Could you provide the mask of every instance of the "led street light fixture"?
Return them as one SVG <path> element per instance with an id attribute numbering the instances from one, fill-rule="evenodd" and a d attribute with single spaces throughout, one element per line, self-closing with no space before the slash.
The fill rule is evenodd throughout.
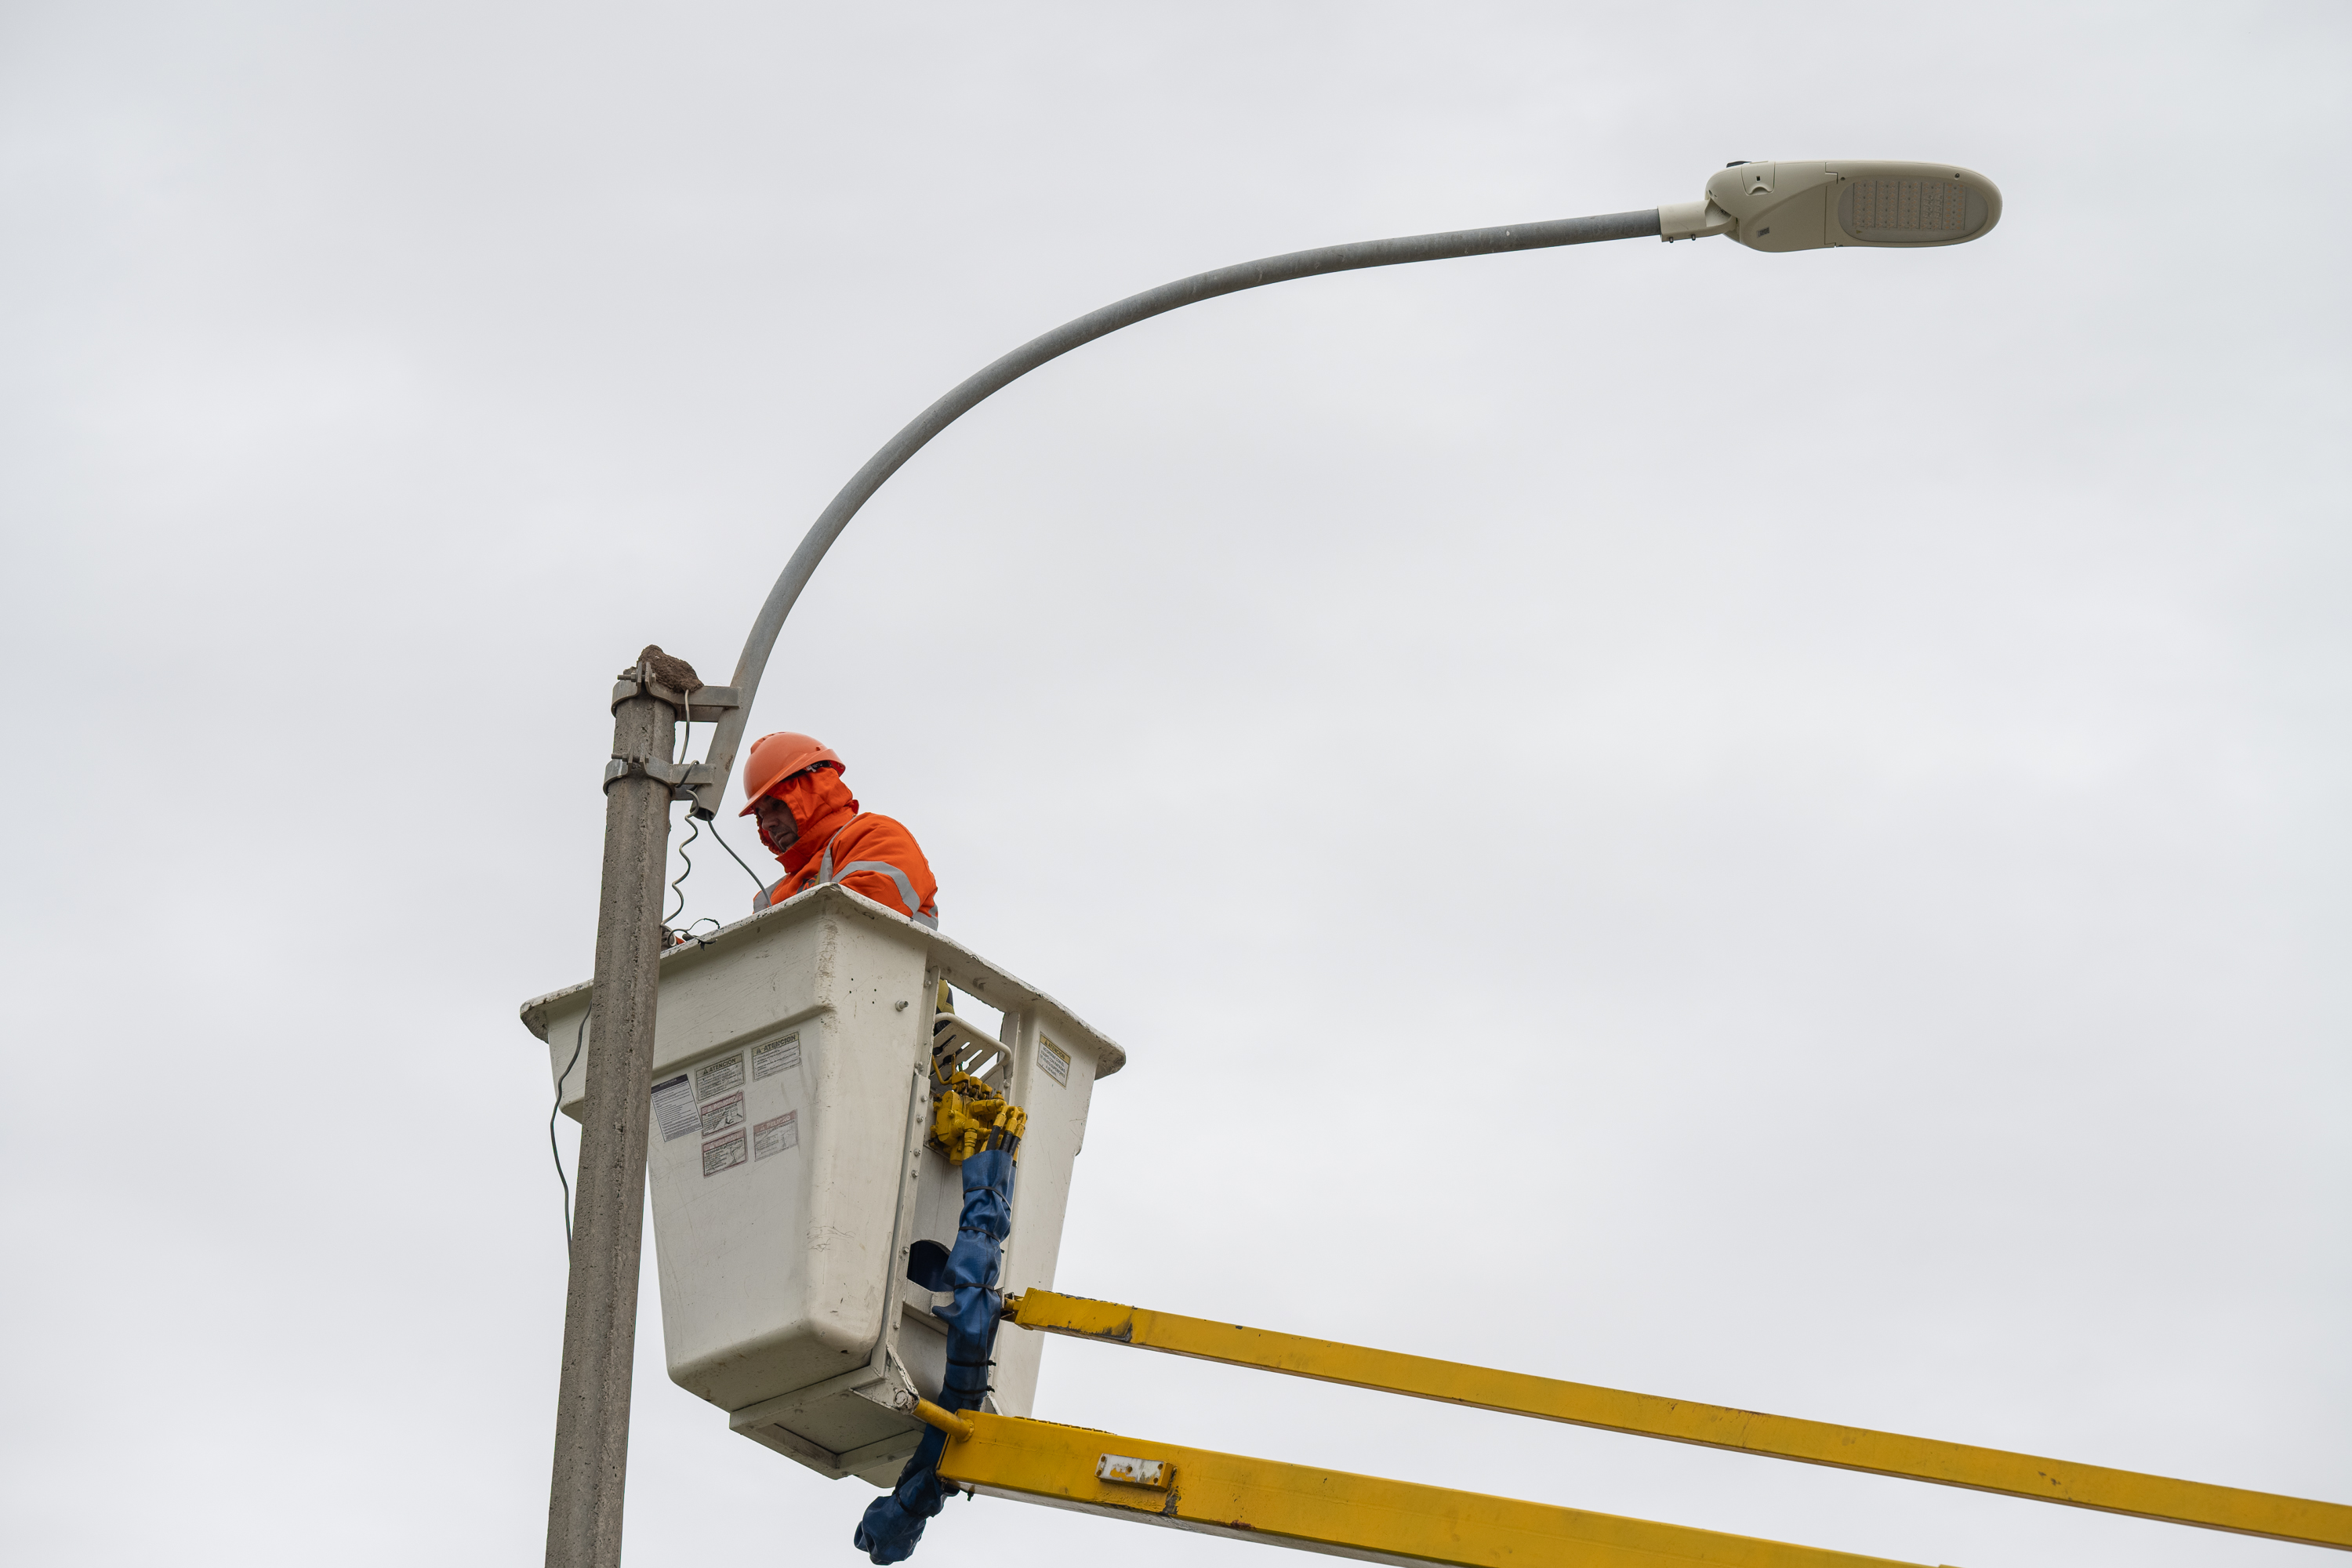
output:
<path id="1" fill-rule="evenodd" d="M 1977 173 L 1948 164 L 1842 160 L 1823 162 L 1737 162 L 1709 178 L 1704 199 L 1661 207 L 1661 237 L 1669 241 L 1725 234 L 1752 249 L 1778 252 L 1836 247 L 1911 247 L 1958 244 L 1981 237 L 1998 223 L 2002 206 L 1998 188 Z"/>

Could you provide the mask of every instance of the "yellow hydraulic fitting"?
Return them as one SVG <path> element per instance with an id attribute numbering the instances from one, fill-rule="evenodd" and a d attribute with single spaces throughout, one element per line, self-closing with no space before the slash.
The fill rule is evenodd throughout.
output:
<path id="1" fill-rule="evenodd" d="M 973 1429 L 968 1418 L 919 1396 L 911 1413 L 919 1420 L 946 1433 L 952 1438 L 960 1440 L 971 1438 Z"/>
<path id="2" fill-rule="evenodd" d="M 1021 1134 L 1028 1131 L 1028 1113 L 968 1074 L 957 1074 L 957 1087 L 938 1091 L 931 1104 L 931 1144 L 952 1163 L 963 1163 L 982 1150 L 1013 1150 L 1013 1159 L 1021 1159 Z"/>
<path id="3" fill-rule="evenodd" d="M 936 1095 L 930 1141 L 952 1163 L 958 1163 L 985 1149 L 1012 1149 L 1017 1157 L 1017 1145 L 1025 1127 L 1025 1110 L 1011 1104 L 975 1079 L 959 1074 L 958 1088 L 941 1090 Z"/>

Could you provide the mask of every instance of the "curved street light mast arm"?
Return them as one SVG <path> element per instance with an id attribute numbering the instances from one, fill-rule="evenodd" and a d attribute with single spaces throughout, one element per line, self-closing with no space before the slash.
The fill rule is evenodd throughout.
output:
<path id="1" fill-rule="evenodd" d="M 1180 307 L 1270 284 L 1347 270 L 1661 235 L 1660 213 L 1649 210 L 1385 239 L 1294 252 L 1197 274 L 1119 300 L 1035 338 L 963 381 L 912 420 L 865 464 L 818 517 L 789 561 L 758 614 L 732 678 L 738 705 L 723 712 L 715 727 L 709 756 L 711 780 L 698 788 L 695 814 L 709 818 L 718 810 L 767 662 L 786 619 L 823 557 L 860 509 L 891 475 L 955 420 L 1011 382 L 1087 342 Z"/>

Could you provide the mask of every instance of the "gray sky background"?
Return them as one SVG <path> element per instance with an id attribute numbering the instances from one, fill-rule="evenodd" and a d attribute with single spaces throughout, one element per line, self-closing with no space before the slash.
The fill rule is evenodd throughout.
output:
<path id="1" fill-rule="evenodd" d="M 724 679 L 753 609 L 806 522 L 878 442 L 955 379 L 1052 323 L 1178 274 L 1303 246 L 1686 200 L 1729 158 L 1950 158 L 2000 182 L 2008 216 L 1987 242 L 1920 256 L 1628 243 L 1297 283 L 1169 316 L 1067 358 L 982 408 L 893 480 L 829 560 L 781 645 L 752 726 L 812 730 L 845 752 L 861 799 L 913 825 L 938 868 L 947 928 L 1108 1027 L 1134 1060 L 1097 1093 L 1058 1281 L 1068 1290 L 1562 1377 L 2352 1501 L 2352 1142 L 2347 1139 L 2352 679 L 2344 451 L 2350 18 L 2338 5 L 843 6 L 16 3 L 0 10 L 0 605 L 17 698 L 10 748 L 0 1536 L 20 1563 L 518 1563 L 541 1552 L 564 1278 L 544 1058 L 514 1005 L 589 971 L 611 673 L 653 640 Z M 1971 1568 L 2310 1563 L 2306 1550 L 1403 1403 L 1055 1342 L 1038 1414 L 1145 1436 Z M 647 1284 L 629 1511 L 632 1563 L 842 1563 L 865 1498 L 746 1442 L 664 1376 Z M 1203 1563 L 1252 1550 L 988 1500 L 945 1515 L 919 1562 Z M 715 854 L 688 881 L 692 913 L 736 914 L 749 884 Z"/>

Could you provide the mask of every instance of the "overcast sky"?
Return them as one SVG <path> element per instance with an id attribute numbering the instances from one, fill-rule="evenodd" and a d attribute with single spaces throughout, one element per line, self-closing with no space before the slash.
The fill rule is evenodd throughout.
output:
<path id="1" fill-rule="evenodd" d="M 16 713 L 10 747 L 0 1542 L 18 1563 L 514 1564 L 541 1552 L 565 1278 L 545 1058 L 514 1007 L 590 970 L 612 674 L 652 640 L 725 679 L 754 608 L 807 521 L 876 446 L 946 386 L 1037 331 L 1172 276 L 1299 247 L 1683 201 L 1731 158 L 1952 159 L 2000 183 L 2007 216 L 1985 242 L 1924 254 L 1626 243 L 1307 280 L 1179 312 L 1084 350 L 985 405 L 892 480 L 827 562 L 778 647 L 751 727 L 814 731 L 930 854 L 946 929 L 1105 1026 L 1133 1063 L 1100 1088 L 1060 1258 L 1065 1290 L 1546 1374 L 2306 1496 L 2352 1501 L 2352 637 L 2344 437 L 2352 16 L 2339 5 L 1011 5 L 14 4 L 0 7 L 0 585 Z M 1412 1404 L 1055 1341 L 1037 1414 L 1137 1436 L 1969 1568 L 2305 1563 L 2309 1550 Z M 627 1510 L 631 1564 L 844 1563 L 866 1488 L 803 1472 L 666 1380 L 648 1284 Z M 987 1500 L 940 1519 L 918 1562 L 1039 1565 L 1221 1563 L 1251 1549 Z M 736 915 L 750 883 L 709 853 L 685 884 L 690 914 Z"/>

